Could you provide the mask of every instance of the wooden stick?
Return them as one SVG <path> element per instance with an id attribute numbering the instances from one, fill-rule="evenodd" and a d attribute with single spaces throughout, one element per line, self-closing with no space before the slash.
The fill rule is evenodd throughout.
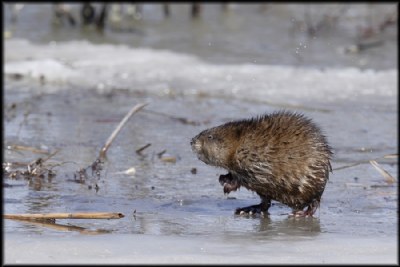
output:
<path id="1" fill-rule="evenodd" d="M 389 154 L 382 157 L 384 158 L 388 158 L 389 159 L 394 158 L 398 158 L 398 154 Z"/>
<path id="2" fill-rule="evenodd" d="M 166 117 L 170 119 L 178 121 L 184 124 L 194 125 L 195 126 L 199 125 L 204 122 L 193 121 L 189 119 L 182 117 L 178 117 L 171 115 L 160 112 L 155 111 L 151 110 L 146 110 L 145 112 L 149 113 Z"/>
<path id="3" fill-rule="evenodd" d="M 370 161 L 366 160 L 364 161 L 360 161 L 352 164 L 341 166 L 337 168 L 333 169 L 333 171 L 336 171 L 352 167 L 367 163 Z"/>
<path id="4" fill-rule="evenodd" d="M 51 158 L 55 155 L 61 150 L 59 149 L 56 150 L 56 151 L 52 153 L 48 156 L 45 158 L 44 158 L 42 162 L 44 162 Z"/>
<path id="5" fill-rule="evenodd" d="M 49 155 L 50 153 L 47 151 L 39 149 L 33 147 L 18 145 L 11 145 L 7 147 L 10 149 L 19 150 L 23 150 L 32 152 L 34 153 L 45 154 Z"/>
<path id="6" fill-rule="evenodd" d="M 119 219 L 124 217 L 125 216 L 121 213 L 117 213 L 97 212 L 94 212 L 90 213 L 58 213 L 36 214 L 4 214 L 4 218 L 6 219 L 29 220 L 33 220 L 60 219 Z"/>
<path id="7" fill-rule="evenodd" d="M 142 151 L 152 145 L 149 143 L 144 146 L 136 150 L 136 152 L 137 154 L 141 154 Z"/>
<path id="8" fill-rule="evenodd" d="M 131 116 L 140 110 L 145 106 L 149 104 L 147 103 L 141 103 L 143 104 L 138 104 L 133 107 L 125 116 L 122 120 L 117 127 L 110 136 L 104 146 L 101 150 L 99 156 L 99 158 L 105 158 L 107 150 L 117 135 L 118 134 L 129 119 Z"/>
<path id="9" fill-rule="evenodd" d="M 352 167 L 363 164 L 370 163 L 371 160 L 375 161 L 384 158 L 388 159 L 397 158 L 398 156 L 398 154 L 387 154 L 389 155 L 384 155 L 384 156 L 369 160 L 365 160 L 359 161 L 355 163 L 338 167 L 332 170 L 335 171 L 340 170 Z M 372 162 L 371 164 L 373 165 Z"/>
<path id="10" fill-rule="evenodd" d="M 396 180 L 374 160 L 370 160 L 371 165 L 373 165 L 378 172 L 385 178 L 385 182 L 389 184 L 393 184 Z"/>

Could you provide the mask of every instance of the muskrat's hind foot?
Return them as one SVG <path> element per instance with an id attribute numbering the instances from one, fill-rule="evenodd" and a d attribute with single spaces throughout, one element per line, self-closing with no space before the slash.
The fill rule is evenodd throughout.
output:
<path id="1" fill-rule="evenodd" d="M 315 213 L 319 206 L 320 202 L 319 200 L 314 199 L 312 203 L 308 205 L 307 209 L 305 210 L 301 210 L 293 211 L 292 214 L 288 215 L 291 217 L 293 216 L 296 217 L 313 217 L 314 212 Z"/>
<path id="2" fill-rule="evenodd" d="M 235 211 L 235 215 L 248 215 L 259 214 L 261 215 L 268 214 L 268 210 L 271 205 L 271 200 L 267 199 L 263 199 L 263 200 L 260 204 L 254 205 L 249 206 L 241 208 L 237 208 Z"/>
<path id="3" fill-rule="evenodd" d="M 237 208 L 235 211 L 235 215 L 249 215 L 258 214 L 262 214 L 268 211 L 264 211 L 261 206 L 261 204 L 257 204 L 259 205 L 254 205 L 246 207 L 241 208 Z"/>

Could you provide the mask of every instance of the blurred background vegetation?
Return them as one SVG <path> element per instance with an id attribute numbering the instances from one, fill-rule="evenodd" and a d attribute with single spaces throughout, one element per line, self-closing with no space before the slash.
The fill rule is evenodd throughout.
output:
<path id="1" fill-rule="evenodd" d="M 227 3 L 181 3 L 177 4 L 159 3 L 95 3 L 86 2 L 82 3 L 41 3 L 31 4 L 13 3 L 3 4 L 4 38 L 22 38 L 41 43 L 58 42 L 76 40 L 86 40 L 95 43 L 124 44 L 135 47 L 145 47 L 194 54 L 204 59 L 217 63 L 242 63 L 331 67 L 350 67 L 380 69 L 397 68 L 397 35 L 398 3 L 364 3 L 350 4 L 340 3 L 318 4 L 255 3 L 251 4 Z"/>

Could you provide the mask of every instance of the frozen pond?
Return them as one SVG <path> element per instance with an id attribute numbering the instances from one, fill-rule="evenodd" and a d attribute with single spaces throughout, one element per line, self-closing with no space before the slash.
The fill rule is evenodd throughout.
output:
<path id="1" fill-rule="evenodd" d="M 11 179 L 3 177 L 4 213 L 103 212 L 121 212 L 126 216 L 118 220 L 56 220 L 63 228 L 56 228 L 36 223 L 4 220 L 5 263 L 304 263 L 397 263 L 398 182 L 398 158 L 381 158 L 398 152 L 398 81 L 396 68 L 370 69 L 301 66 L 224 62 L 214 63 L 192 54 L 115 44 L 95 44 L 82 40 L 52 43 L 35 43 L 19 38 L 5 40 L 4 83 L 4 162 L 30 162 L 46 155 L 6 147 L 18 145 L 58 153 L 46 163 L 54 166 L 55 176 L 50 179 Z M 190 149 L 190 139 L 203 129 L 229 121 L 271 112 L 281 109 L 302 112 L 320 125 L 334 150 L 333 171 L 322 198 L 321 207 L 314 218 L 288 218 L 291 209 L 274 201 L 267 218 L 238 217 L 233 214 L 234 208 L 258 203 L 258 196 L 244 189 L 225 196 L 217 178 L 226 171 L 206 165 L 198 160 Z M 93 163 L 108 137 L 130 108 L 138 103 L 149 103 L 146 107 L 133 116 L 111 145 L 100 179 L 90 177 L 83 182 L 77 182 L 74 172 Z M 397 180 L 394 184 L 386 183 L 384 177 L 367 161 L 375 158 L 379 164 Z M 139 154 L 135 151 L 147 144 L 152 144 Z M 350 168 L 338 169 L 361 161 L 365 162 Z M 136 172 L 132 174 L 123 174 L 133 166 Z"/>

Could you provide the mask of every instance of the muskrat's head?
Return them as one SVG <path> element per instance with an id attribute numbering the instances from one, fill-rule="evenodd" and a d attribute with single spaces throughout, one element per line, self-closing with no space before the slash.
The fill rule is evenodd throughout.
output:
<path id="1" fill-rule="evenodd" d="M 190 143 L 193 151 L 195 152 L 200 160 L 207 164 L 214 166 L 222 167 L 226 169 L 230 169 L 230 163 L 235 152 L 237 144 L 239 137 L 234 131 L 232 132 L 227 125 L 224 125 L 212 128 L 203 131 L 193 138 Z"/>

